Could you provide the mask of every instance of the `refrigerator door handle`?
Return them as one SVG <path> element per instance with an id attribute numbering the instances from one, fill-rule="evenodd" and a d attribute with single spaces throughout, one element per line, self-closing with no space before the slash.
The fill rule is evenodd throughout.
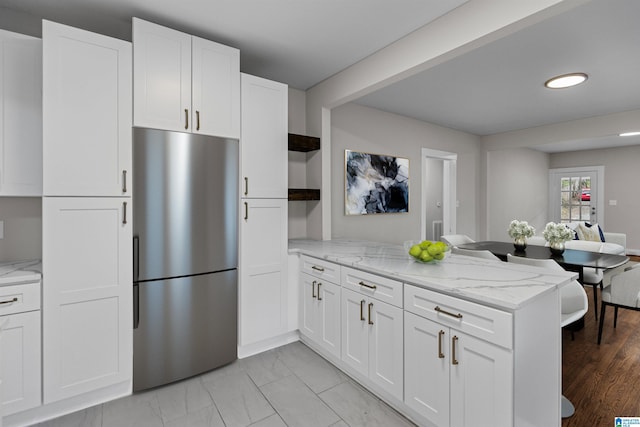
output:
<path id="1" fill-rule="evenodd" d="M 136 283 L 139 279 L 139 236 L 133 236 L 133 279 Z"/>
<path id="2" fill-rule="evenodd" d="M 137 329 L 139 324 L 139 284 L 135 283 L 133 286 L 133 329 Z"/>

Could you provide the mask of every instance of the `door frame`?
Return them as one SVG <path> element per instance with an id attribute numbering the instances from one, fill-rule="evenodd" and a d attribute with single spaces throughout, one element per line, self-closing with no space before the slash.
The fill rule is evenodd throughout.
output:
<path id="1" fill-rule="evenodd" d="M 421 181 L 421 197 L 422 201 L 421 206 L 421 236 L 425 238 L 427 230 L 427 220 L 426 216 L 427 208 L 427 192 L 424 180 L 427 166 L 427 159 L 434 159 L 443 160 L 443 198 L 442 202 L 443 214 L 443 234 L 456 234 L 457 202 L 457 194 L 456 190 L 457 186 L 457 154 L 445 151 L 422 148 L 421 157 L 422 170 Z"/>
<path id="2" fill-rule="evenodd" d="M 557 179 L 560 175 L 567 174 L 574 174 L 595 173 L 596 179 L 595 193 L 596 205 L 596 221 L 601 227 L 605 227 L 604 192 L 604 180 L 605 166 L 585 166 L 583 167 L 573 167 L 549 169 L 549 210 L 548 215 L 549 221 L 559 222 L 560 198 L 556 197 L 559 193 L 559 184 L 557 184 Z M 592 184 L 592 198 L 594 194 Z"/>

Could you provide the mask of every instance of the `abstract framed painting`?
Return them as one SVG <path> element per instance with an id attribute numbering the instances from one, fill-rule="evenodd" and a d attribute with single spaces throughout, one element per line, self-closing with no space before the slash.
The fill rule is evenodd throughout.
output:
<path id="1" fill-rule="evenodd" d="M 345 150 L 345 215 L 358 215 L 384 213 L 407 213 L 409 205 L 409 159 L 392 156 L 367 153 Z"/>

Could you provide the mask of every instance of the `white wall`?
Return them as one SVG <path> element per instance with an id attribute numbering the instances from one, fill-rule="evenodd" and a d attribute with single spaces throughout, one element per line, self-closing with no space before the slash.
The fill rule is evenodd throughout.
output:
<path id="1" fill-rule="evenodd" d="M 637 186 L 640 181 L 640 146 L 625 147 L 552 154 L 550 156 L 550 168 L 557 168 L 587 166 L 604 166 L 604 195 L 604 222 L 601 222 L 605 231 L 627 233 L 627 248 L 629 253 L 640 254 L 640 191 Z M 611 199 L 616 201 L 615 205 L 610 204 Z"/>
<path id="2" fill-rule="evenodd" d="M 415 240 L 420 238 L 422 164 L 421 159 L 422 147 L 458 153 L 458 197 L 460 204 L 457 213 L 458 232 L 476 236 L 476 208 L 479 172 L 479 138 L 473 135 L 388 113 L 351 103 L 332 110 L 331 149 L 331 209 L 332 238 L 348 238 L 365 239 L 393 243 L 401 243 L 406 240 Z M 345 149 L 408 158 L 410 170 L 409 195 L 409 212 L 394 214 L 344 215 L 344 153 Z"/>
<path id="3" fill-rule="evenodd" d="M 42 209 L 41 198 L 22 198 L 0 197 L 0 221 L 4 221 L 4 238 L 0 240 L 0 262 L 33 259 L 41 259 L 42 255 Z"/>
<path id="4" fill-rule="evenodd" d="M 289 88 L 288 95 L 288 132 L 302 135 L 306 135 L 306 92 L 295 89 Z M 288 239 L 303 238 L 307 237 L 307 204 L 310 202 L 298 201 L 292 201 L 288 203 Z M 307 153 L 293 152 L 288 152 L 288 184 L 289 188 L 307 188 Z"/>
<path id="5" fill-rule="evenodd" d="M 488 240 L 510 241 L 507 231 L 509 223 L 514 219 L 525 220 L 536 228 L 536 234 L 540 235 L 547 221 L 548 209 L 548 182 L 549 154 L 525 148 L 517 148 L 492 151 L 487 153 L 486 181 L 487 185 L 486 197 L 487 215 L 486 231 Z"/>

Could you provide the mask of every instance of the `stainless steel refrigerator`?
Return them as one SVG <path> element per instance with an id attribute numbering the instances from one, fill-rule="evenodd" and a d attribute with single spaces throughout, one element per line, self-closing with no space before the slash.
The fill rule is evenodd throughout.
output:
<path id="1" fill-rule="evenodd" d="M 133 129 L 133 203 L 134 303 L 133 390 L 138 391 L 190 377 L 228 363 L 237 358 L 237 248 L 238 170 L 239 164 L 238 141 L 193 134 L 138 128 Z"/>

